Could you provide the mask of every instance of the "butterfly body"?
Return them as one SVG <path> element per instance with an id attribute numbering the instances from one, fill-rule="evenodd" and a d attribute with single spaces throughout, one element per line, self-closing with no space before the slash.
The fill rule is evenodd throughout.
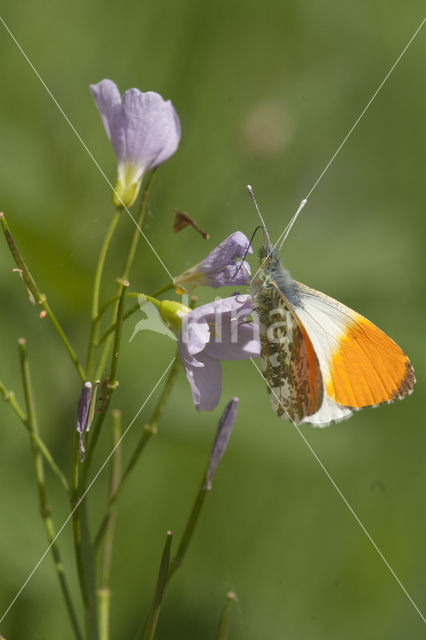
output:
<path id="1" fill-rule="evenodd" d="M 319 427 L 349 417 L 354 410 L 402 398 L 413 390 L 415 379 L 411 363 L 399 347 L 384 333 L 364 317 L 339 302 L 292 279 L 291 275 L 281 264 L 277 251 L 266 242 L 260 251 L 261 265 L 252 290 L 261 343 L 262 370 L 271 399 L 272 408 L 278 415 L 295 423 L 308 422 Z"/>

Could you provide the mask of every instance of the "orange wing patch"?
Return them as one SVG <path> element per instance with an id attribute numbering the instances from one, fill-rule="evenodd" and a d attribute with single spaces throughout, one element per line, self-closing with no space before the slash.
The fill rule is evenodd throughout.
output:
<path id="1" fill-rule="evenodd" d="M 339 341 L 339 347 L 332 355 L 330 362 L 330 377 L 325 386 L 327 396 L 337 403 L 348 407 L 359 408 L 392 401 L 403 397 L 412 391 L 415 383 L 414 371 L 410 362 L 398 345 L 379 329 L 365 318 L 356 313 L 353 323 L 349 324 Z"/>

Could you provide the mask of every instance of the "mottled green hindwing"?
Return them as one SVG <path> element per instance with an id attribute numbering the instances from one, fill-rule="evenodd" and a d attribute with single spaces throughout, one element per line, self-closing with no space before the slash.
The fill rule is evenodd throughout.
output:
<path id="1" fill-rule="evenodd" d="M 255 308 L 258 318 L 261 347 L 262 370 L 270 395 L 272 408 L 277 415 L 298 424 L 306 417 L 316 412 L 322 404 L 323 387 L 319 363 L 310 340 L 291 305 L 273 278 L 274 273 L 269 273 L 268 264 L 263 267 L 257 280 L 257 291 L 255 291 Z M 291 278 L 289 273 L 285 271 L 285 278 Z"/>

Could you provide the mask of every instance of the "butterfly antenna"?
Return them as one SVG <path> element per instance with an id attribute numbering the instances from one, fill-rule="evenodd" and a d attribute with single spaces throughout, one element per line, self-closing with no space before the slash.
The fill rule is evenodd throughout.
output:
<path id="1" fill-rule="evenodd" d="M 264 229 L 263 225 L 259 225 L 254 231 L 244 254 L 235 273 L 232 277 L 233 280 L 237 275 L 244 264 L 244 262 L 249 252 L 254 238 L 256 233 L 260 229 L 264 230 Z"/>
<path id="2" fill-rule="evenodd" d="M 278 249 L 278 252 L 280 252 L 282 247 L 290 232 L 293 226 L 297 219 L 307 202 L 306 198 L 301 201 L 301 202 L 296 212 L 282 233 L 275 245 Z"/>
<path id="3" fill-rule="evenodd" d="M 270 240 L 268 232 L 263 218 L 261 213 L 251 185 L 247 185 L 247 188 L 250 195 L 254 203 L 259 217 L 262 224 L 262 226 L 264 237 L 264 243 L 270 245 Z"/>

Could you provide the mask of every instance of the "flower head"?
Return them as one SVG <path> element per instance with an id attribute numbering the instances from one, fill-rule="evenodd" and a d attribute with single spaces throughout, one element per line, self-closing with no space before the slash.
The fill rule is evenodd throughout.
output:
<path id="1" fill-rule="evenodd" d="M 203 486 L 204 490 L 210 490 L 212 485 L 213 478 L 219 464 L 226 450 L 229 439 L 231 435 L 236 416 L 239 399 L 235 397 L 227 404 L 219 421 L 217 430 L 210 456 L 210 458 L 205 478 L 205 482 Z"/>
<path id="2" fill-rule="evenodd" d="M 88 380 L 83 386 L 79 399 L 77 410 L 77 426 L 76 428 L 80 435 L 80 459 L 82 463 L 84 460 L 85 449 L 84 444 L 84 434 L 86 430 L 88 430 L 87 424 L 92 390 L 92 385 Z"/>
<path id="3" fill-rule="evenodd" d="M 186 376 L 190 384 L 194 403 L 197 410 L 211 410 L 216 407 L 220 399 L 222 374 L 220 360 L 239 360 L 260 356 L 260 344 L 257 326 L 247 320 L 248 314 L 252 312 L 252 300 L 250 295 L 237 295 L 224 299 L 220 299 L 192 310 L 183 317 L 182 328 L 178 337 L 178 349 L 180 358 L 184 367 Z"/>
<path id="4" fill-rule="evenodd" d="M 131 206 L 137 197 L 144 173 L 165 161 L 176 151 L 181 137 L 181 131 L 179 119 L 170 100 L 166 101 L 157 93 L 151 91 L 144 93 L 134 88 L 127 90 L 121 97 L 116 84 L 107 78 L 94 85 L 89 85 L 101 116 L 105 130 L 117 157 L 118 165 L 118 177 L 114 188 L 113 197 L 114 204 L 119 205 Z"/>
<path id="5" fill-rule="evenodd" d="M 174 281 L 177 293 L 183 293 L 188 291 L 199 285 L 206 285 L 216 288 L 223 286 L 243 285 L 247 284 L 248 277 L 250 270 L 248 263 L 243 260 L 247 252 L 252 253 L 249 241 L 243 232 L 237 231 L 229 236 L 224 240 L 199 263 L 189 269 L 173 279 Z"/>

